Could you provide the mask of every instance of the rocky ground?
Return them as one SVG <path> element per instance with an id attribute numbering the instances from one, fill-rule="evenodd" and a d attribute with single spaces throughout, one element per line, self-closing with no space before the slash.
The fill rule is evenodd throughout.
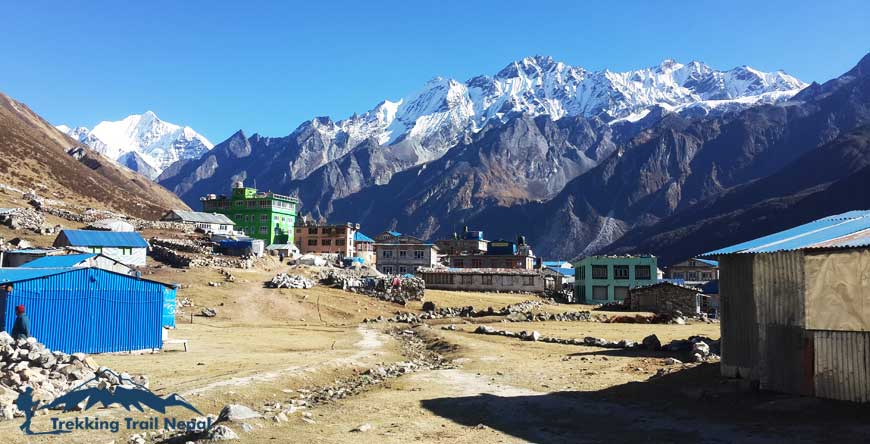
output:
<path id="1" fill-rule="evenodd" d="M 602 323 L 601 317 L 626 314 L 596 311 L 594 307 L 559 304 L 519 295 L 427 291 L 424 300 L 398 304 L 320 284 L 307 288 L 269 288 L 271 280 L 280 272 L 317 282 L 319 272 L 315 267 L 293 269 L 269 259 L 248 270 L 176 269 L 152 266 L 147 277 L 181 284 L 178 326 L 169 337 L 189 340 L 188 353 L 175 344 L 158 354 L 119 354 L 95 356 L 101 365 L 149 378 L 151 389 L 161 397 L 176 392 L 218 423 L 208 433 L 184 435 L 102 431 L 76 432 L 62 437 L 26 437 L 19 432 L 20 418 L 0 422 L 0 442 L 129 443 L 206 441 L 210 439 L 237 438 L 228 442 L 402 443 L 637 442 L 861 442 L 870 439 L 870 411 L 853 405 L 754 392 L 748 385 L 719 378 L 715 355 L 719 324 L 688 320 L 685 324 Z M 88 415 L 103 418 L 146 418 L 156 415 L 111 408 L 88 410 Z M 51 414 L 33 419 L 33 430 L 49 429 L 49 417 L 74 418 L 83 413 Z M 440 316 L 424 317 L 423 304 L 429 302 L 438 307 L 457 307 L 458 317 L 448 317 L 450 310 L 434 311 Z M 414 322 L 362 322 L 396 316 L 396 312 L 415 314 Z M 175 407 L 166 413 L 190 419 L 199 416 Z M 200 316 L 204 307 L 214 311 L 213 317 Z M 592 313 L 588 315 L 551 316 L 560 313 Z"/>

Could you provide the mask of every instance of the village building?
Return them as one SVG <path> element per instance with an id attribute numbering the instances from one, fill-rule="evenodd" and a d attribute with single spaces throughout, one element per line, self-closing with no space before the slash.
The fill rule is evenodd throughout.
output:
<path id="1" fill-rule="evenodd" d="M 101 254 L 128 266 L 137 267 L 145 266 L 148 244 L 138 232 L 119 232 L 84 230 L 62 230 L 54 241 L 54 246 L 84 253 Z"/>
<path id="2" fill-rule="evenodd" d="M 561 289 L 561 276 L 557 273 L 549 273 L 538 270 L 486 268 L 422 268 L 418 270 L 418 274 L 425 282 L 426 288 L 465 291 L 502 292 L 542 293 L 548 290 Z"/>
<path id="3" fill-rule="evenodd" d="M 441 254 L 450 256 L 467 255 L 477 255 L 486 254 L 489 241 L 484 239 L 484 235 L 482 231 L 470 231 L 466 225 L 462 233 L 454 233 L 452 239 L 439 240 L 435 243 Z"/>
<path id="4" fill-rule="evenodd" d="M 415 273 L 420 267 L 434 267 L 438 262 L 438 249 L 434 244 L 423 241 L 415 237 L 394 231 L 385 231 L 374 238 L 374 250 L 376 257 L 376 269 L 382 273 L 389 274 L 398 274 Z"/>
<path id="5" fill-rule="evenodd" d="M 98 353 L 161 349 L 163 342 L 163 327 L 175 326 L 176 286 L 96 268 L 78 267 L 46 268 L 0 268 L 0 323 L 3 330 L 11 331 L 16 306 L 24 305 L 34 321 L 31 325 L 31 334 L 49 349 L 71 353 Z"/>
<path id="6" fill-rule="evenodd" d="M 526 244 L 524 236 L 518 236 L 517 241 L 498 240 L 489 242 L 485 251 L 474 254 L 452 254 L 445 257 L 447 266 L 453 268 L 499 268 L 532 270 L 540 268 L 540 261 L 534 254 L 530 246 Z"/>
<path id="7" fill-rule="evenodd" d="M 853 211 L 818 220 L 757 239 L 706 253 L 701 257 L 718 259 L 720 268 L 722 375 L 758 381 L 761 389 L 859 402 L 870 402 L 870 362 L 865 351 L 870 349 L 870 291 L 867 277 L 870 273 L 870 211 Z"/>
<path id="8" fill-rule="evenodd" d="M 374 266 L 377 262 L 377 256 L 375 252 L 375 240 L 358 231 L 354 235 L 354 253 L 352 257 L 362 259 L 363 263 Z"/>
<path id="9" fill-rule="evenodd" d="M 708 297 L 704 295 L 696 288 L 679 285 L 669 282 L 661 282 L 655 284 L 632 288 L 629 292 L 629 297 L 623 302 L 632 311 L 645 311 L 660 314 L 673 315 L 677 314 L 690 315 L 700 314 L 706 310 Z"/>
<path id="10" fill-rule="evenodd" d="M 130 232 L 135 231 L 135 227 L 130 223 L 121 219 L 103 219 L 92 222 L 85 229 L 91 230 L 123 232 Z"/>
<path id="11" fill-rule="evenodd" d="M 182 223 L 204 232 L 221 235 L 229 235 L 234 233 L 235 229 L 235 222 L 224 214 L 177 210 L 172 210 L 163 216 L 161 220 L 165 221 Z"/>
<path id="12" fill-rule="evenodd" d="M 688 285 L 699 285 L 719 278 L 719 264 L 714 260 L 697 258 L 693 258 L 672 265 L 666 268 L 665 278 L 677 281 L 681 281 Z"/>
<path id="13" fill-rule="evenodd" d="M 228 196 L 211 194 L 202 198 L 203 212 L 224 214 L 235 223 L 236 229 L 253 238 L 263 240 L 267 246 L 276 243 L 285 243 L 294 244 L 294 229 L 299 202 L 297 198 L 269 192 L 258 192 L 256 188 L 245 187 L 243 182 L 237 182 L 233 185 L 232 194 Z"/>
<path id="14" fill-rule="evenodd" d="M 581 303 L 598 304 L 623 301 L 629 294 L 629 290 L 634 287 L 650 285 L 658 283 L 658 270 L 656 257 L 651 255 L 637 256 L 622 255 L 624 256 L 589 256 L 575 263 L 575 287 L 574 300 Z"/>

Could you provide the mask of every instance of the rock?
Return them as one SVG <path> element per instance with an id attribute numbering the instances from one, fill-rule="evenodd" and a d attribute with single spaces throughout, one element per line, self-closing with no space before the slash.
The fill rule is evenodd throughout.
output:
<path id="1" fill-rule="evenodd" d="M 310 280 L 301 276 L 291 275 L 284 273 L 280 273 L 266 284 L 271 288 L 286 288 L 307 289 L 312 288 L 315 284 Z"/>
<path id="2" fill-rule="evenodd" d="M 661 349 L 661 343 L 657 336 L 653 334 L 644 338 L 642 342 L 643 347 L 648 350 L 653 350 L 653 351 Z"/>
<path id="3" fill-rule="evenodd" d="M 683 362 L 675 358 L 667 358 L 664 362 L 665 365 L 679 365 Z"/>
<path id="4" fill-rule="evenodd" d="M 493 334 L 497 331 L 496 330 L 488 326 L 484 325 L 480 325 L 474 332 L 480 334 Z"/>
<path id="5" fill-rule="evenodd" d="M 282 411 L 277 414 L 272 419 L 276 422 L 286 422 L 289 420 L 286 414 Z"/>
<path id="6" fill-rule="evenodd" d="M 250 408 L 246 406 L 238 404 L 228 404 L 220 412 L 217 422 L 227 421 L 236 422 L 245 420 L 262 418 L 262 415 Z"/>
<path id="7" fill-rule="evenodd" d="M 425 301 L 422 307 L 422 310 L 428 312 L 432 312 L 436 311 L 436 305 L 431 301 Z"/>
<path id="8" fill-rule="evenodd" d="M 692 352 L 699 354 L 703 357 L 710 355 L 710 349 L 709 345 L 702 341 L 701 342 L 697 342 L 693 345 Z"/>
<path id="9" fill-rule="evenodd" d="M 372 425 L 368 423 L 364 423 L 351 430 L 351 432 L 367 432 L 374 428 L 373 427 Z"/>
<path id="10" fill-rule="evenodd" d="M 208 439 L 214 441 L 234 440 L 238 440 L 239 436 L 231 429 L 224 425 L 217 425 L 210 430 L 208 434 Z"/>
<path id="11" fill-rule="evenodd" d="M 134 434 L 129 437 L 129 438 L 127 442 L 129 444 L 146 444 L 146 438 L 139 434 Z"/>
<path id="12" fill-rule="evenodd" d="M 213 308 L 204 308 L 203 310 L 202 308 L 200 315 L 206 317 L 214 317 L 217 315 L 217 311 Z"/>

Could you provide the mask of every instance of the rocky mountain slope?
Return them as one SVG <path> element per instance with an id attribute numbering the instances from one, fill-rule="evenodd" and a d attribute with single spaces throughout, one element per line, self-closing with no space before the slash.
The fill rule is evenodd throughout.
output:
<path id="1" fill-rule="evenodd" d="M 861 126 L 870 123 L 870 54 L 851 71 L 823 85 L 812 85 L 786 104 L 758 106 L 733 114 L 691 120 L 678 115 L 669 115 L 637 136 L 598 166 L 566 185 L 558 195 L 548 202 L 488 210 L 464 223 L 496 226 L 494 234 L 527 233 L 540 251 L 549 251 L 558 256 L 571 257 L 602 251 L 649 251 L 674 261 L 752 235 L 754 220 L 779 210 L 764 203 L 773 198 L 789 199 L 819 191 L 816 187 L 844 182 L 859 183 L 868 154 L 861 149 Z M 841 210 L 839 196 L 825 200 L 826 191 L 789 213 L 794 222 Z M 754 208 L 754 216 L 729 220 L 727 214 L 747 211 Z M 854 200 L 852 209 L 867 205 Z M 720 219 L 721 225 L 703 223 Z"/>
<path id="2" fill-rule="evenodd" d="M 65 125 L 58 125 L 58 129 L 101 154 L 119 163 L 152 179 L 156 179 L 161 172 L 177 161 L 198 158 L 213 147 L 212 143 L 189 127 L 184 127 L 163 121 L 150 110 L 140 115 L 131 115 L 119 121 L 102 121 L 91 130 L 84 127 L 71 128 Z"/>
<path id="3" fill-rule="evenodd" d="M 338 185 L 346 187 L 324 189 L 325 195 L 344 197 L 371 186 L 387 184 L 394 173 L 438 159 L 457 144 L 470 143 L 474 135 L 490 124 L 505 123 L 519 115 L 546 116 L 553 120 L 569 117 L 595 118 L 613 124 L 637 122 L 649 115 L 666 111 L 696 116 L 715 115 L 763 103 L 778 103 L 789 98 L 806 85 L 783 72 L 764 73 L 745 66 L 719 72 L 697 61 L 684 65 L 668 59 L 658 66 L 621 73 L 608 71 L 594 72 L 555 61 L 548 57 L 529 57 L 510 64 L 493 76 L 479 76 L 464 82 L 441 78 L 433 79 L 420 90 L 397 101 L 384 101 L 368 112 L 339 121 L 324 117 L 305 122 L 287 137 L 271 138 L 255 135 L 242 142 L 239 133 L 217 146 L 221 148 L 162 174 L 157 180 L 193 204 L 203 194 L 225 189 L 232 180 L 254 179 L 260 187 L 284 191 Z M 320 202 L 311 210 L 321 214 L 332 202 Z M 230 149 L 229 145 L 249 147 L 241 150 Z"/>
<path id="4" fill-rule="evenodd" d="M 24 190 L 32 189 L 43 196 L 76 204 L 117 211 L 138 217 L 155 219 L 170 208 L 188 208 L 178 197 L 151 181 L 118 165 L 114 162 L 92 150 L 82 148 L 82 144 L 59 131 L 23 104 L 0 92 L 0 172 L 0 181 L 7 185 Z"/>

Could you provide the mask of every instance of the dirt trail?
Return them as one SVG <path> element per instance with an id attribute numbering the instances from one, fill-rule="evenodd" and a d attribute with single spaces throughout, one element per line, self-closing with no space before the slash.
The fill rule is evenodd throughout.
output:
<path id="1" fill-rule="evenodd" d="M 314 365 L 294 366 L 262 372 L 242 377 L 236 377 L 214 382 L 182 393 L 183 396 L 197 395 L 217 389 L 225 389 L 229 387 L 238 387 L 256 383 L 270 382 L 282 377 L 322 371 L 328 368 L 338 368 L 352 366 L 361 366 L 373 362 L 372 358 L 380 356 L 378 352 L 384 345 L 385 341 L 389 340 L 388 336 L 376 330 L 361 325 L 356 329 L 362 338 L 353 345 L 359 350 L 349 356 L 334 358 Z"/>

